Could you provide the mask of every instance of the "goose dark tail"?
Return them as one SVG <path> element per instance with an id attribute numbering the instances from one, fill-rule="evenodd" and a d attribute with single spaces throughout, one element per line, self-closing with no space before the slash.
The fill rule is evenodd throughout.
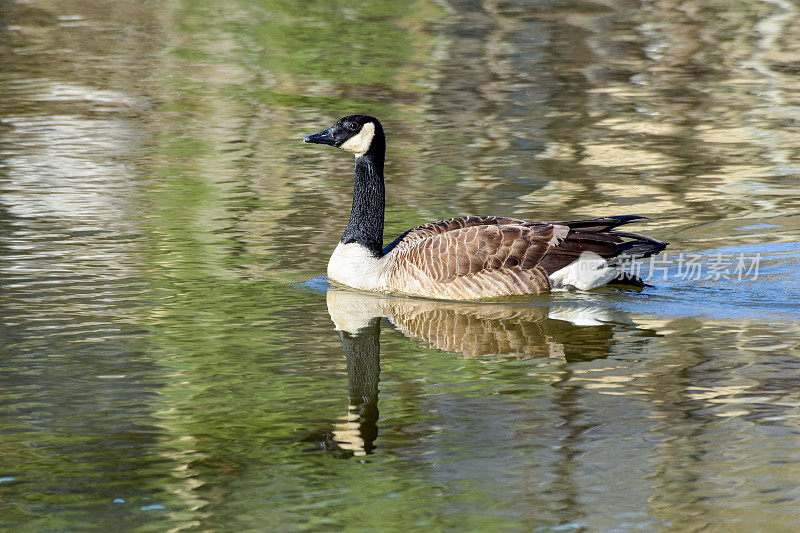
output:
<path id="1" fill-rule="evenodd" d="M 608 233 L 621 237 L 631 239 L 622 243 L 618 244 L 617 248 L 619 252 L 610 262 L 611 264 L 646 258 L 659 253 L 665 249 L 669 243 L 648 237 L 640 234 L 616 231 L 612 231 Z"/>

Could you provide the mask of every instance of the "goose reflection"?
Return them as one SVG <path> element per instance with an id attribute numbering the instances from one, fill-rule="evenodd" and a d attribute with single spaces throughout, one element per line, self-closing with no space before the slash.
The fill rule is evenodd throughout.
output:
<path id="1" fill-rule="evenodd" d="M 386 317 L 395 329 L 410 339 L 432 348 L 471 357 L 480 356 L 523 356 L 554 357 L 562 359 L 586 359 L 606 355 L 608 343 L 613 337 L 613 324 L 633 324 L 628 315 L 599 306 L 533 305 L 526 303 L 470 303 L 383 296 L 330 288 L 327 293 L 328 310 L 337 330 L 355 336 L 376 317 Z"/>
<path id="2" fill-rule="evenodd" d="M 380 338 L 382 318 L 386 318 L 395 329 L 410 339 L 429 347 L 470 357 L 487 356 L 544 357 L 563 362 L 607 356 L 613 342 L 614 324 L 633 324 L 626 315 L 599 307 L 564 307 L 506 303 L 465 303 L 383 296 L 331 288 L 327 293 L 328 310 L 340 338 L 347 365 L 349 406 L 347 412 L 333 424 L 333 430 L 321 438 L 313 438 L 322 449 L 339 451 L 348 456 L 364 456 L 373 452 L 378 432 L 378 387 L 380 375 Z"/>

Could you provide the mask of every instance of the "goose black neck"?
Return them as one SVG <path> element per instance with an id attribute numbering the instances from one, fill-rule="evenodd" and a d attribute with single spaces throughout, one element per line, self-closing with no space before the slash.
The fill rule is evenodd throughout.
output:
<path id="1" fill-rule="evenodd" d="M 365 247 L 376 257 L 380 257 L 382 253 L 385 199 L 384 178 L 384 165 L 385 143 L 377 134 L 370 148 L 365 154 L 355 158 L 353 202 L 349 221 L 341 240 L 344 244 L 357 243 Z"/>

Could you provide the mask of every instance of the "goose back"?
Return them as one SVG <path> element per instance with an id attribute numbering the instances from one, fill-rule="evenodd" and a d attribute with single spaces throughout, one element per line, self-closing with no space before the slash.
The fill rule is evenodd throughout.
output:
<path id="1" fill-rule="evenodd" d="M 468 216 L 439 221 L 419 226 L 405 233 L 384 249 L 386 264 L 386 283 L 388 291 L 421 296 L 460 300 L 543 293 L 554 288 L 550 276 L 578 260 L 587 251 L 605 261 L 612 260 L 630 250 L 635 250 L 640 258 L 662 250 L 666 243 L 631 233 L 616 232 L 612 228 L 642 217 L 612 217 L 568 222 L 540 223 L 505 217 L 486 217 Z"/>

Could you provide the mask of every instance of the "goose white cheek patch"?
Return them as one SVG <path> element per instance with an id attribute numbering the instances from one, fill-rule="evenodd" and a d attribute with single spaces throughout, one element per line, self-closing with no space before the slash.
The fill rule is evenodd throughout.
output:
<path id="1" fill-rule="evenodd" d="M 362 128 L 358 134 L 352 137 L 342 144 L 340 148 L 349 152 L 353 153 L 357 156 L 362 156 L 369 148 L 375 134 L 375 124 L 372 122 L 368 122 L 362 126 Z"/>

